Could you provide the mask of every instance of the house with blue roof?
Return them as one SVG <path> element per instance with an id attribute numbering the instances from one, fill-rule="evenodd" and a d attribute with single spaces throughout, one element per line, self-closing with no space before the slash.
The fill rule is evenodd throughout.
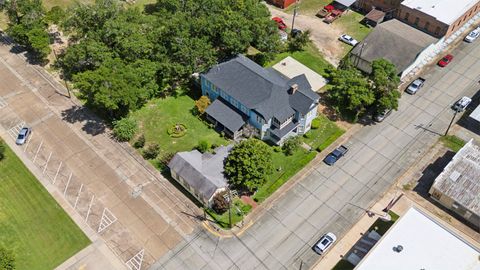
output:
<path id="1" fill-rule="evenodd" d="M 289 137 L 303 134 L 311 129 L 311 122 L 317 115 L 317 109 L 319 102 L 319 96 L 313 90 L 305 75 L 299 75 L 290 79 L 271 68 L 265 69 L 243 55 L 239 55 L 231 60 L 214 66 L 207 72 L 200 75 L 202 94 L 208 97 L 212 102 L 205 112 L 208 120 L 215 124 L 216 129 L 234 139 L 238 139 L 244 134 L 249 136 L 253 130 L 253 135 L 263 140 L 267 140 L 277 145 L 281 145 Z"/>

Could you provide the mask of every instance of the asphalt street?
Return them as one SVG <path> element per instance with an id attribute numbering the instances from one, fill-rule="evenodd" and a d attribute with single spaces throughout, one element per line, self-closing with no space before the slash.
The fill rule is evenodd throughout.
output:
<path id="1" fill-rule="evenodd" d="M 154 264 L 150 269 L 308 269 L 321 259 L 311 248 L 325 232 L 334 232 L 340 239 L 368 208 L 412 165 L 432 146 L 445 131 L 453 115 L 450 106 L 464 95 L 472 96 L 480 89 L 480 44 L 477 40 L 476 45 L 463 43 L 452 52 L 455 58 L 447 68 L 431 67 L 423 77 L 427 80 L 425 86 L 414 96 L 404 94 L 400 102 L 399 110 L 393 113 L 382 123 L 365 126 L 345 143 L 349 148 L 349 153 L 332 167 L 320 163 L 282 197 L 258 220 L 240 236 L 229 238 L 218 238 L 204 229 L 198 229 Z"/>

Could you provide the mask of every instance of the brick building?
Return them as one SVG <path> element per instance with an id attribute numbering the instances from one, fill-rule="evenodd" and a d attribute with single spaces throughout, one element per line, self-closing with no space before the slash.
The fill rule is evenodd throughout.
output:
<path id="1" fill-rule="evenodd" d="M 373 8 L 374 9 L 380 10 L 386 13 L 387 18 L 389 17 L 393 17 L 396 13 L 400 5 L 403 0 L 357 0 L 356 4 L 357 8 L 361 9 L 362 10 L 366 13 L 370 12 Z"/>
<path id="2" fill-rule="evenodd" d="M 432 35 L 438 38 L 449 36 L 462 27 L 465 23 L 479 12 L 480 12 L 480 0 L 406 0 L 401 3 L 396 15 L 396 18 L 416 28 Z"/>

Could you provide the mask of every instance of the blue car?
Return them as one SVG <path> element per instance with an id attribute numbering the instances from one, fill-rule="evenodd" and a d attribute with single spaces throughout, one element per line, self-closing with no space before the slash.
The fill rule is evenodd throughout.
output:
<path id="1" fill-rule="evenodd" d="M 338 160 L 348 152 L 348 149 L 344 146 L 342 145 L 340 146 L 325 157 L 323 161 L 328 165 L 331 166 Z"/>

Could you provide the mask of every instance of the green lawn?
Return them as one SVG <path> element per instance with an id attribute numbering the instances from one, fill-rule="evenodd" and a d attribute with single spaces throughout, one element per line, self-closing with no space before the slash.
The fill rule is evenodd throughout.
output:
<path id="1" fill-rule="evenodd" d="M 384 221 L 379 218 L 375 221 L 375 222 L 368 230 L 368 232 L 372 230 L 375 230 L 378 234 L 383 235 L 387 232 L 390 227 L 398 220 L 399 216 L 400 215 L 398 215 L 392 211 L 390 211 L 387 213 L 391 216 L 391 220 L 389 221 Z"/>
<path id="2" fill-rule="evenodd" d="M 352 270 L 356 267 L 348 261 L 343 259 L 336 264 L 332 270 Z"/>
<path id="3" fill-rule="evenodd" d="M 332 2 L 332 0 L 301 0 L 303 1 L 299 1 L 297 10 L 299 14 L 306 15 L 311 15 L 315 14 L 325 6 Z M 294 14 L 293 13 L 295 7 L 295 4 L 291 4 L 287 9 L 284 10 L 288 13 Z"/>
<path id="4" fill-rule="evenodd" d="M 300 147 L 294 154 L 290 156 L 286 156 L 282 151 L 278 152 L 272 151 L 272 160 L 274 171 L 267 179 L 266 183 L 261 187 L 257 191 L 253 197 L 256 201 L 261 202 L 268 198 L 272 194 L 312 160 L 317 156 L 315 151 L 310 152 Z"/>
<path id="5" fill-rule="evenodd" d="M 318 50 L 313 43 L 309 43 L 306 48 L 302 51 L 293 52 L 284 52 L 276 55 L 273 60 L 266 64 L 267 67 L 271 67 L 282 60 L 288 56 L 290 56 L 309 68 L 321 75 L 324 76 L 326 75 L 326 70 L 333 67 L 324 59 L 322 55 Z"/>
<path id="6" fill-rule="evenodd" d="M 13 249 L 16 256 L 17 269 L 43 269 L 48 270 L 56 267 L 89 244 L 89 240 L 38 181 L 7 146 L 6 153 L 6 158 L 0 162 L 0 244 L 9 249 Z"/>
<path id="7" fill-rule="evenodd" d="M 342 16 L 334 22 L 335 26 L 340 28 L 344 33 L 349 35 L 359 41 L 363 40 L 373 29 L 362 24 L 360 22 L 365 16 L 355 11 L 349 10 L 348 13 Z M 342 46 L 344 49 L 346 55 L 352 48 L 350 45 L 344 44 L 342 42 Z"/>
<path id="8" fill-rule="evenodd" d="M 459 138 L 453 135 L 449 135 L 445 136 L 441 136 L 439 140 L 448 148 L 455 152 L 458 152 L 466 143 L 466 142 Z"/>
<path id="9" fill-rule="evenodd" d="M 320 120 L 320 125 L 318 129 L 312 129 L 303 136 L 303 141 L 307 144 L 314 149 L 318 151 L 322 151 L 332 143 L 345 132 L 345 131 L 337 126 L 334 122 L 330 121 L 325 115 L 320 115 L 316 118 Z"/>
<path id="10" fill-rule="evenodd" d="M 161 155 L 167 153 L 175 153 L 181 151 L 189 151 L 196 147 L 201 140 L 207 140 L 212 144 L 221 145 L 225 145 L 229 142 L 220 136 L 220 134 L 192 114 L 191 109 L 194 108 L 194 101 L 190 96 L 181 94 L 176 97 L 171 96 L 163 99 L 155 99 L 149 102 L 142 108 L 132 114 L 132 117 L 138 121 L 140 128 L 139 133 L 144 133 L 147 144 L 154 142 L 160 145 Z M 183 137 L 177 138 L 172 138 L 167 132 L 168 128 L 178 123 L 186 125 L 187 131 Z"/>

